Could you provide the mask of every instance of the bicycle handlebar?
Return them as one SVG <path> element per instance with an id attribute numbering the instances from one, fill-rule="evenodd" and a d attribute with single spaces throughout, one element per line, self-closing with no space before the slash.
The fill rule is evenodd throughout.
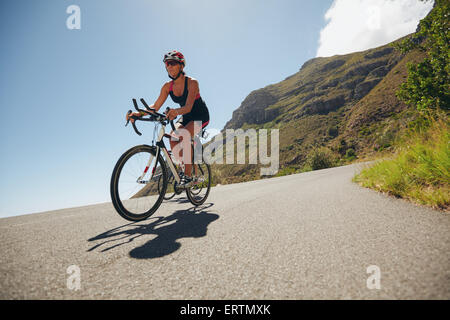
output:
<path id="1" fill-rule="evenodd" d="M 173 121 L 174 120 L 170 120 L 170 124 L 173 131 L 175 131 L 175 127 Z M 167 115 L 167 113 L 170 109 L 171 108 L 167 107 L 165 112 Z"/>
<path id="2" fill-rule="evenodd" d="M 132 124 L 134 131 L 140 136 L 142 135 L 137 128 L 135 122 L 136 120 L 145 121 L 157 121 L 164 124 L 168 121 L 175 132 L 175 128 L 173 120 L 169 120 L 165 114 L 158 113 L 157 111 L 149 107 L 145 100 L 142 97 L 140 100 L 141 102 L 147 110 L 139 109 L 136 99 L 133 98 L 132 100 L 135 109 L 142 114 L 143 113 L 145 114 L 141 116 L 131 116 L 126 122 L 125 126 L 127 126 L 130 121 L 130 118 L 134 120 Z M 150 118 L 144 118 L 142 117 L 149 114 Z M 132 113 L 132 109 L 127 112 L 128 115 Z M 166 108 L 166 115 L 170 108 Z"/>

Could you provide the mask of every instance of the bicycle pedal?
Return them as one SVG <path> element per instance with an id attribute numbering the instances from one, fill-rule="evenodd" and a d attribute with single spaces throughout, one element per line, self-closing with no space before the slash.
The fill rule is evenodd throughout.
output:
<path id="1" fill-rule="evenodd" d="M 192 184 L 194 180 L 193 179 L 189 177 L 186 180 L 186 176 L 183 175 L 181 179 L 180 184 L 178 184 L 179 189 L 180 188 L 185 188 L 183 189 L 190 187 Z"/>
<path id="2" fill-rule="evenodd" d="M 189 182 L 189 183 L 181 185 L 178 185 L 177 188 L 180 189 L 184 189 L 182 190 L 190 188 L 192 186 L 192 182 Z"/>

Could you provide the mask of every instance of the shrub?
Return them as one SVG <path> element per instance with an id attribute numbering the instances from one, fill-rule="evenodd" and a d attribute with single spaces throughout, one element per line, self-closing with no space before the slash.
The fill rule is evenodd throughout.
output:
<path id="1" fill-rule="evenodd" d="M 309 166 L 312 170 L 316 170 L 328 168 L 334 166 L 336 161 L 335 157 L 331 150 L 325 147 L 321 147 L 316 149 L 315 149 L 310 152 L 307 157 L 306 164 L 306 166 Z"/>
<path id="2" fill-rule="evenodd" d="M 346 152 L 345 157 L 347 161 L 352 161 L 356 159 L 356 153 L 354 149 L 352 148 L 348 148 Z"/>
<path id="3" fill-rule="evenodd" d="M 449 86 L 450 76 L 449 71 L 450 57 L 449 52 L 450 48 L 449 39 L 449 24 L 448 14 L 450 10 L 450 2 L 447 0 L 436 0 L 435 6 L 429 14 L 420 22 L 418 30 L 413 36 L 406 39 L 397 46 L 402 52 L 407 52 L 415 48 L 427 53 L 427 57 L 421 62 L 417 64 L 408 64 L 408 77 L 406 82 L 402 84 L 400 88 L 397 92 L 397 96 L 406 103 L 415 106 L 418 110 L 437 109 L 449 110 L 450 102 Z"/>
<path id="4" fill-rule="evenodd" d="M 300 171 L 296 168 L 294 167 L 283 167 L 285 168 L 281 168 L 275 176 L 282 176 L 294 174 L 299 172 Z"/>
<path id="5" fill-rule="evenodd" d="M 328 135 L 332 137 L 337 137 L 338 135 L 338 130 L 336 126 L 332 126 L 330 127 L 329 127 L 328 131 Z"/>
<path id="6" fill-rule="evenodd" d="M 351 148 L 350 148 L 346 151 L 346 155 L 347 159 L 348 157 L 352 157 L 356 156 L 355 150 Z"/>

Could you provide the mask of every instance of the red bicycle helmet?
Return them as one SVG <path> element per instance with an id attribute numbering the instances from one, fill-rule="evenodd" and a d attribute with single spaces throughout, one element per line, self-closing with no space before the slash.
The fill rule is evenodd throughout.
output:
<path id="1" fill-rule="evenodd" d="M 184 67 L 185 65 L 185 60 L 184 55 L 180 52 L 176 50 L 173 50 L 164 55 L 163 63 L 164 61 L 164 63 L 168 60 L 173 60 L 177 61 L 183 65 Z"/>

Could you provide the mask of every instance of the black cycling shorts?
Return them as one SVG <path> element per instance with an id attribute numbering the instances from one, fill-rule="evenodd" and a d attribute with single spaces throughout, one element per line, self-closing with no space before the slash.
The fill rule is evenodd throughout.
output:
<path id="1" fill-rule="evenodd" d="M 181 124 L 184 128 L 189 122 L 194 121 L 202 121 L 202 128 L 204 128 L 209 122 L 209 113 L 205 112 L 207 113 L 198 113 L 200 114 L 189 113 L 182 115 L 182 117 L 176 122 Z"/>

